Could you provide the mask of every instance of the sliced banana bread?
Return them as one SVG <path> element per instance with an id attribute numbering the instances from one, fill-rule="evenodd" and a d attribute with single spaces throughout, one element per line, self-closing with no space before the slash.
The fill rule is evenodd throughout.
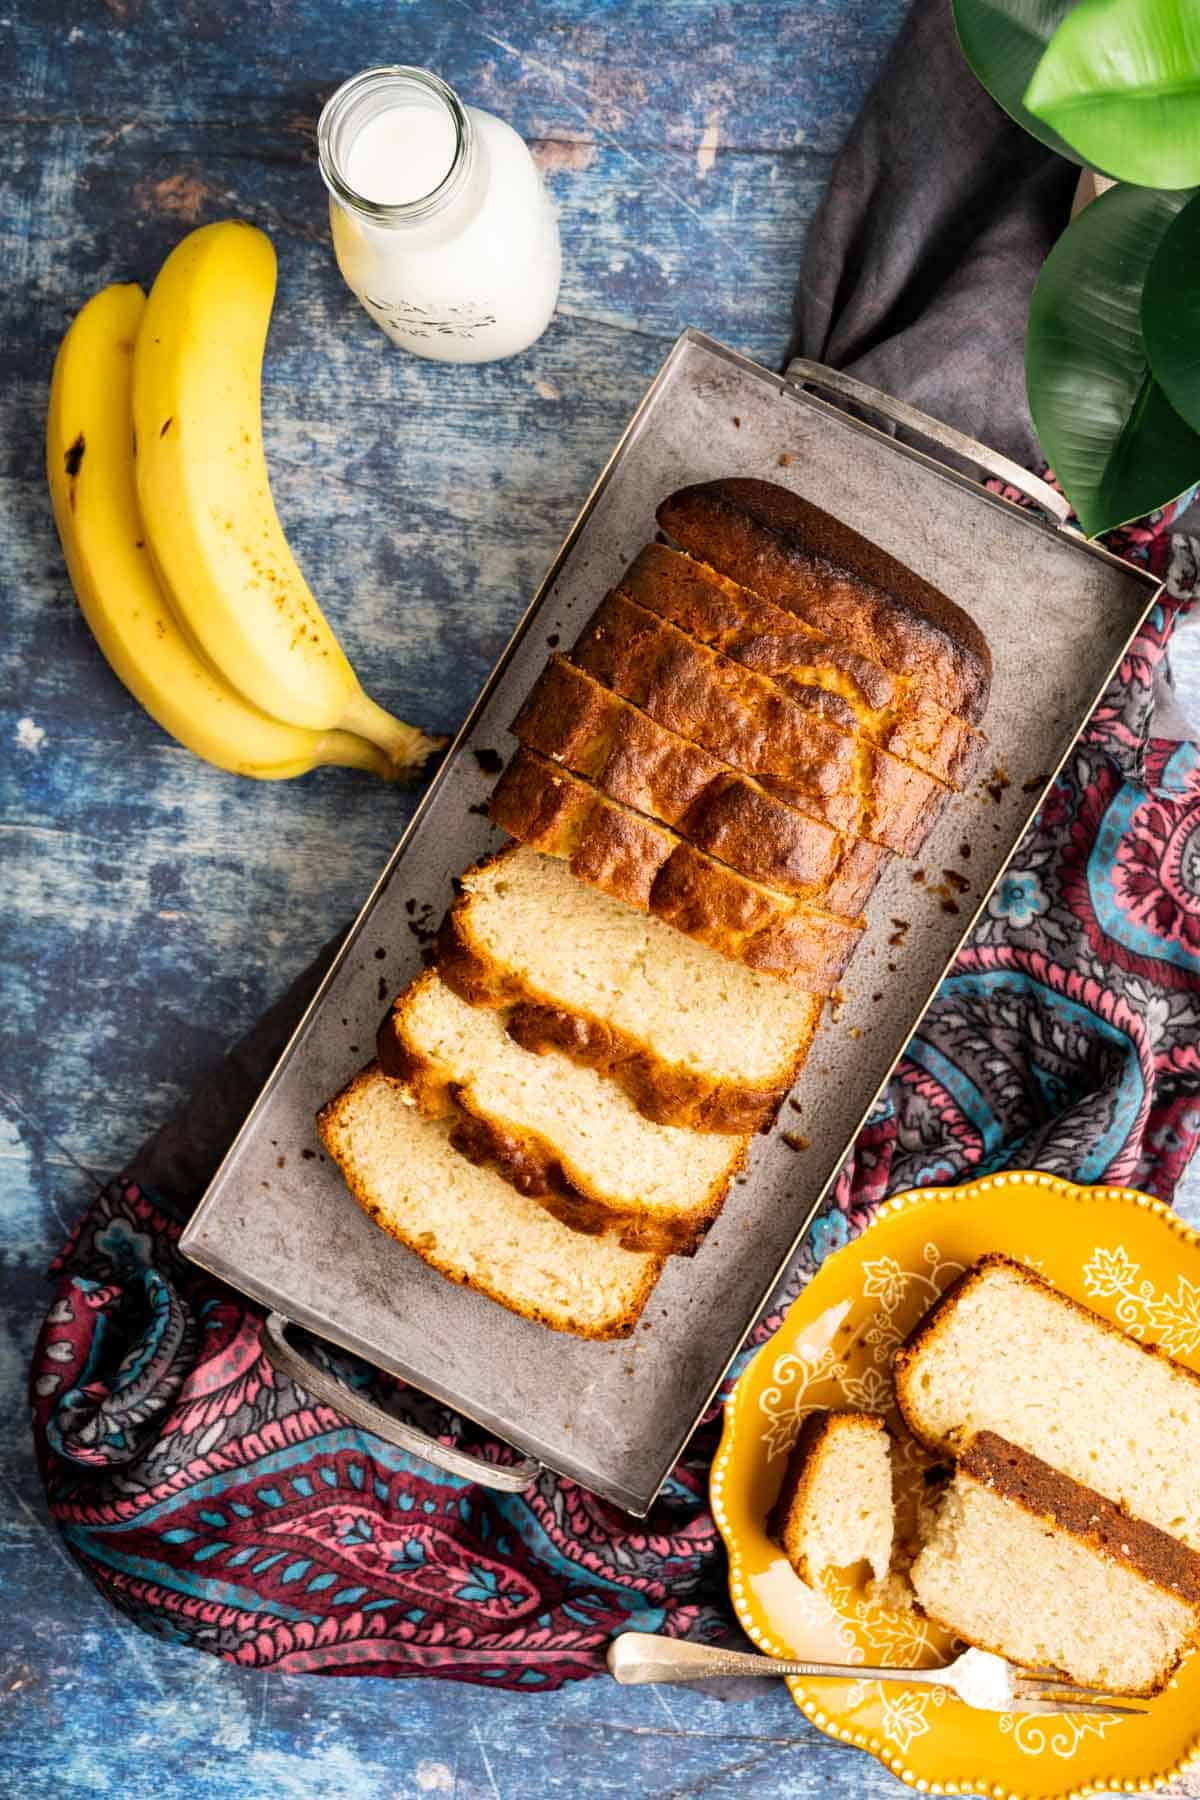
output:
<path id="1" fill-rule="evenodd" d="M 1055 1669 L 1076 1682 L 1118 1694 L 1153 1694 L 1161 1689 L 1200 1626 L 1200 1557 L 1154 1527 L 1131 1519 L 1099 1495 L 991 1433 L 982 1433 L 963 1448 L 954 1476 L 910 1574 L 918 1602 L 929 1617 L 964 1640 L 1028 1668 Z"/>
<path id="2" fill-rule="evenodd" d="M 793 1083 L 817 1029 L 822 1001 L 739 964 L 573 878 L 565 863 L 516 844 L 476 866 L 462 877 L 462 891 L 438 939 L 438 967 L 444 979 L 473 1004 L 504 1008 L 508 1032 L 527 1049 L 562 1053 L 614 1078 L 648 1118 L 701 1130 L 740 1134 L 766 1128 Z"/>
<path id="3" fill-rule="evenodd" d="M 877 1581 L 884 1581 L 890 1564 L 894 1527 L 890 1437 L 882 1417 L 851 1410 L 810 1413 L 804 1420 L 786 1467 L 781 1490 L 767 1520 L 767 1535 L 782 1549 L 801 1581 L 814 1587 L 825 1568 L 841 1569 L 868 1562 Z"/>
<path id="4" fill-rule="evenodd" d="M 842 646 L 889 669 L 918 679 L 927 698 L 973 725 L 984 717 L 991 686 L 991 656 L 985 638 L 971 618 L 944 594 L 848 526 L 786 488 L 756 479 L 725 479 L 678 490 L 660 505 L 656 514 L 663 532 L 684 551 L 753 591 L 791 611 Z"/>
<path id="5" fill-rule="evenodd" d="M 1200 1377 L 1058 1291 L 1029 1268 L 996 1254 L 981 1259 L 924 1318 L 894 1361 L 897 1400 L 910 1431 L 932 1447 L 950 1449 L 980 1431 L 997 1433 L 1200 1552 Z"/>
<path id="6" fill-rule="evenodd" d="M 589 783 L 522 747 L 510 762 L 492 793 L 488 816 L 512 836 L 538 850 L 565 860 L 576 877 L 656 917 L 730 957 L 814 994 L 832 992 L 862 934 L 862 922 L 841 919 L 745 878 L 647 817 L 609 800 Z"/>
<path id="7" fill-rule="evenodd" d="M 449 1121 L 425 1119 L 373 1064 L 322 1110 L 318 1122 L 321 1138 L 358 1202 L 374 1222 L 447 1278 L 475 1289 L 522 1316 L 561 1331 L 592 1339 L 623 1338 L 632 1331 L 662 1270 L 662 1258 L 623 1249 L 615 1235 L 589 1236 L 571 1229 L 489 1169 L 478 1167 L 453 1149 Z"/>
<path id="8" fill-rule="evenodd" d="M 822 712 L 823 696 L 814 689 L 812 705 L 804 705 L 770 679 L 722 656 L 622 594 L 609 595 L 570 652 L 569 660 L 682 736 L 696 742 L 789 801 L 845 833 L 909 855 L 915 854 L 950 793 L 946 786 L 836 724 Z"/>
<path id="9" fill-rule="evenodd" d="M 916 677 L 890 671 L 834 644 L 795 614 L 755 595 L 731 579 L 662 544 L 652 544 L 641 552 L 619 583 L 620 592 L 746 667 L 773 678 L 784 691 L 808 702 L 818 692 L 825 714 L 846 730 L 860 730 L 883 749 L 957 789 L 963 789 L 977 765 L 987 740 L 973 727 L 928 699 Z"/>
<path id="10" fill-rule="evenodd" d="M 641 710 L 558 656 L 546 667 L 512 725 L 513 734 L 529 748 L 589 780 L 612 799 L 674 827 L 693 844 L 750 878 L 802 899 L 814 901 L 839 917 L 857 917 L 891 856 L 886 848 L 844 837 L 823 822 L 795 810 L 751 779 L 660 724 Z"/>
<path id="11" fill-rule="evenodd" d="M 453 1119 L 452 1143 L 472 1160 L 492 1165 L 522 1192 L 538 1198 L 565 1223 L 587 1232 L 614 1230 L 625 1248 L 687 1254 L 695 1250 L 720 1209 L 729 1183 L 745 1162 L 748 1138 L 698 1132 L 645 1119 L 621 1086 L 557 1054 L 538 1055 L 524 1049 L 507 1034 L 500 1013 L 470 1005 L 430 969 L 401 994 L 379 1032 L 379 1064 L 428 1116 Z"/>

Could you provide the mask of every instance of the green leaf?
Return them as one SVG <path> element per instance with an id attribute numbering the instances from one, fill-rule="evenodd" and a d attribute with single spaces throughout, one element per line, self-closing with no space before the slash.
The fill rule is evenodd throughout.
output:
<path id="1" fill-rule="evenodd" d="M 1141 329 L 1141 295 L 1146 273 L 1172 222 L 1190 196 L 1136 188 L 1114 188 L 1091 203 L 1072 222 L 1045 263 L 1034 292 L 1026 340 L 1026 379 L 1031 412 L 1045 453 L 1089 537 L 1100 534 L 1169 502 L 1200 477 L 1200 438 L 1174 410 L 1151 373 Z"/>
<path id="2" fill-rule="evenodd" d="M 1061 22 L 1023 95 L 1026 108 L 1068 141 L 1079 155 L 1118 179 L 1150 187 L 1174 189 L 1200 184 L 1200 9 L 1195 0 L 1082 0 Z"/>
<path id="3" fill-rule="evenodd" d="M 1071 161 L 1082 163 L 1085 159 L 1049 126 L 1026 109 L 1022 98 L 1049 43 L 1076 0 L 953 0 L 953 14 L 962 49 L 976 77 L 998 105 L 1030 134 Z"/>
<path id="4" fill-rule="evenodd" d="M 1155 377 L 1173 407 L 1194 430 L 1200 431 L 1200 196 L 1194 196 L 1170 224 L 1152 260 L 1143 289 L 1141 320 L 1148 358 Z"/>

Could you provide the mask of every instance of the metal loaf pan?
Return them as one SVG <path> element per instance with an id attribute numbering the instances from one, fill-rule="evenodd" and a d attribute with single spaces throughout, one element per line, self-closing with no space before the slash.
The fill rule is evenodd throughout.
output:
<path id="1" fill-rule="evenodd" d="M 525 1454 L 639 1515 L 645 1513 L 807 1226 L 942 976 L 1158 590 L 1152 580 L 1091 544 L 806 390 L 806 383 L 869 402 L 954 457 L 1038 490 L 1046 508 L 1063 510 L 1059 496 L 932 421 L 828 371 L 796 364 L 783 379 L 691 330 L 674 345 L 326 978 L 182 1238 L 186 1255 L 274 1312 L 268 1349 L 316 1390 L 331 1379 L 305 1370 L 283 1333 L 288 1320 L 354 1352 L 454 1407 Z M 482 812 L 497 762 L 513 748 L 507 727 L 555 644 L 568 645 L 625 565 L 655 533 L 654 505 L 678 485 L 734 474 L 759 476 L 791 486 L 880 544 L 965 607 L 988 636 L 996 673 L 985 727 L 993 749 L 977 786 L 951 801 L 921 856 L 927 869 L 962 868 L 972 885 L 954 915 L 898 859 L 870 903 L 868 932 L 845 981 L 847 998 L 835 1022 L 829 1016 L 777 1130 L 757 1140 L 749 1169 L 696 1257 L 671 1260 L 636 1333 L 626 1342 L 596 1345 L 551 1332 L 439 1277 L 367 1220 L 319 1149 L 313 1115 L 367 1061 L 381 1013 L 380 972 L 395 993 L 422 967 L 422 949 L 452 898 L 452 878 L 498 843 Z M 536 1472 L 533 1459 L 500 1478 L 520 1487 Z M 788 1127 L 809 1141 L 800 1154 L 782 1138 Z M 391 1436 L 388 1417 L 370 1421 Z"/>

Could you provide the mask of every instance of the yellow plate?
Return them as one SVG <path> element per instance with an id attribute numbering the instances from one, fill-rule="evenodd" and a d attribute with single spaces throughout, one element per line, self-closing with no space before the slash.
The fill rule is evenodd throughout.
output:
<path id="1" fill-rule="evenodd" d="M 777 1493 L 789 1450 L 804 1415 L 836 1405 L 889 1414 L 901 1447 L 897 1460 L 898 1529 L 911 1531 L 929 1460 L 903 1433 L 894 1410 L 890 1369 L 893 1352 L 921 1316 L 965 1267 L 990 1250 L 1021 1260 L 1092 1309 L 1200 1372 L 1200 1237 L 1159 1201 L 1127 1189 L 1076 1186 L 1043 1174 L 1022 1172 L 902 1195 L 886 1203 L 864 1235 L 829 1258 L 740 1377 L 726 1407 L 722 1439 L 711 1477 L 712 1510 L 729 1552 L 731 1599 L 744 1630 L 764 1652 L 846 1662 L 929 1664 L 945 1661 L 950 1639 L 915 1614 L 883 1606 L 830 1570 L 816 1593 L 803 1586 L 765 1534 L 765 1518 Z M 868 1750 L 905 1782 L 929 1794 L 988 1794 L 995 1800 L 1054 1800 L 1106 1790 L 1151 1792 L 1200 1754 L 1200 1655 L 1191 1655 L 1141 1719 L 995 1715 L 973 1711 L 941 1691 L 874 1682 L 788 1681 L 797 1706 L 827 1735 Z"/>

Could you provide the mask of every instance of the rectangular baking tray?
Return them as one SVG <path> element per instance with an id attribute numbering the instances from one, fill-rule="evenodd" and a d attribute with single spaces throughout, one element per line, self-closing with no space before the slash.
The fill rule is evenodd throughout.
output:
<path id="1" fill-rule="evenodd" d="M 248 1296 L 442 1400 L 516 1448 L 637 1515 L 644 1515 L 793 1253 L 943 975 L 1158 590 L 1151 578 L 871 425 L 692 330 L 674 345 L 309 1008 L 183 1236 L 185 1255 Z M 376 1228 L 357 1207 L 317 1140 L 313 1116 L 370 1057 L 384 1002 L 420 970 L 431 933 L 453 898 L 452 879 L 501 840 L 481 814 L 499 763 L 514 747 L 507 727 L 554 647 L 568 646 L 609 587 L 655 530 L 654 505 L 675 487 L 734 473 L 787 484 L 874 540 L 969 610 L 990 641 L 996 673 L 986 727 L 992 749 L 974 787 L 950 802 L 920 857 L 926 870 L 959 869 L 971 885 L 951 914 L 898 858 L 870 902 L 867 933 L 845 980 L 845 1005 L 826 1015 L 811 1057 L 773 1133 L 757 1138 L 750 1163 L 697 1256 L 671 1259 L 633 1337 L 603 1345 L 553 1333 L 441 1278 Z M 808 1139 L 802 1151 L 785 1142 L 785 1131 Z"/>

